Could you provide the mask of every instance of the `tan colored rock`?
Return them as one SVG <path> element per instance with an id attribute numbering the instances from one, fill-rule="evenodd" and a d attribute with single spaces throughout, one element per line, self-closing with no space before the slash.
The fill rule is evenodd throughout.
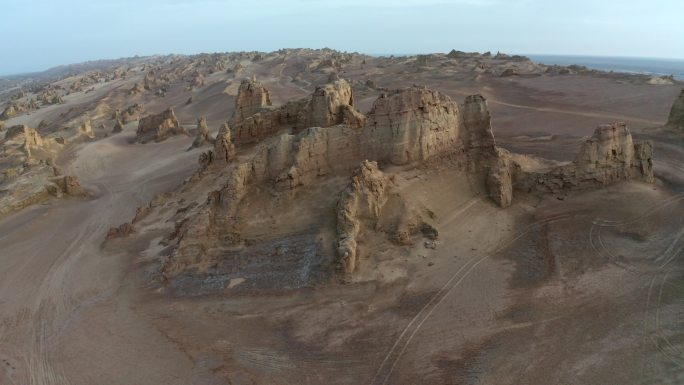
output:
<path id="1" fill-rule="evenodd" d="M 5 153 L 10 154 L 11 152 L 8 145 L 10 140 L 20 144 L 27 158 L 31 159 L 35 151 L 45 153 L 52 151 L 37 131 L 30 127 L 25 125 L 17 125 L 8 128 L 5 134 Z"/>
<path id="2" fill-rule="evenodd" d="M 135 233 L 135 227 L 130 223 L 124 223 L 119 226 L 110 228 L 107 233 L 106 240 L 110 240 L 118 238 L 122 238 L 130 235 Z"/>
<path id="3" fill-rule="evenodd" d="M 680 94 L 678 98 L 674 103 L 671 109 L 668 119 L 667 125 L 671 127 L 677 128 L 684 129 L 684 88 Z"/>
<path id="4" fill-rule="evenodd" d="M 652 144 L 648 142 L 642 142 L 634 143 L 631 134 L 624 123 L 619 122 L 599 126 L 595 131 L 592 137 L 585 142 L 572 163 L 562 166 L 543 174 L 535 173 L 528 175 L 527 180 L 523 185 L 530 186 L 538 191 L 555 193 L 596 188 L 620 181 L 631 180 L 638 180 L 650 183 L 654 182 L 652 154 Z"/>
<path id="5" fill-rule="evenodd" d="M 255 77 L 250 78 L 242 81 L 239 87 L 234 109 L 233 118 L 233 122 L 240 122 L 267 107 L 272 106 L 271 102 L 269 92 L 261 83 L 257 81 Z"/>
<path id="6" fill-rule="evenodd" d="M 173 109 L 170 108 L 158 114 L 145 117 L 140 119 L 136 134 L 138 142 L 145 143 L 150 141 L 154 141 L 158 142 L 166 139 L 170 136 L 175 135 L 188 134 L 184 127 L 181 126 L 176 117 Z"/>
<path id="7" fill-rule="evenodd" d="M 231 161 L 235 158 L 236 154 L 235 147 L 232 142 L 231 135 L 231 131 L 227 123 L 224 123 L 221 127 L 217 135 L 214 143 L 214 147 L 213 156 L 216 160 L 221 161 L 226 163 Z M 211 159 L 208 161 L 211 162 Z"/>
<path id="8" fill-rule="evenodd" d="M 5 120 L 18 115 L 22 113 L 31 111 L 39 108 L 35 100 L 30 99 L 27 101 L 16 101 L 9 103 L 0 116 L 0 120 L 1 119 Z"/>
<path id="9" fill-rule="evenodd" d="M 452 153 L 462 154 L 465 162 L 474 156 L 494 156 L 494 143 L 489 114 L 485 100 L 480 96 L 467 97 L 462 108 L 447 96 L 438 92 L 418 87 L 414 87 L 382 96 L 375 102 L 371 111 L 367 116 L 367 121 L 363 131 L 365 138 L 364 142 L 371 147 L 368 152 L 374 155 L 371 159 L 383 160 L 388 159 L 391 163 L 399 165 L 414 162 L 424 161 L 434 156 Z"/>
<path id="10" fill-rule="evenodd" d="M 81 185 L 77 178 L 72 176 L 67 175 L 58 177 L 52 179 L 52 181 L 57 188 L 57 190 L 49 190 L 50 193 L 57 196 L 64 194 L 69 196 L 80 197 L 88 196 L 85 190 Z"/>
<path id="11" fill-rule="evenodd" d="M 297 125 L 302 128 L 309 127 L 328 127 L 333 125 L 345 123 L 345 110 L 354 106 L 353 92 L 349 83 L 342 79 L 331 83 L 317 87 L 314 92 L 309 103 L 300 114 L 302 114 L 298 120 Z"/>
<path id="12" fill-rule="evenodd" d="M 238 143 L 258 142 L 286 128 L 295 129 L 296 131 L 311 127 L 328 127 L 333 125 L 342 124 L 359 128 L 365 123 L 365 116 L 353 108 L 353 96 L 351 86 L 344 80 L 340 80 L 333 83 L 317 87 L 311 97 L 288 103 L 277 109 L 269 109 L 261 108 L 257 113 L 238 121 L 233 124 L 234 135 L 233 139 Z"/>
<path id="13" fill-rule="evenodd" d="M 255 114 L 231 130 L 225 124 L 217 136 L 213 151 L 201 154 L 199 178 L 213 178 L 221 175 L 225 180 L 212 181 L 219 187 L 210 194 L 205 205 L 189 214 L 178 218 L 176 228 L 167 242 L 175 244 L 173 253 L 162 269 L 168 278 L 191 267 L 201 269 L 219 262 L 223 251 L 233 249 L 241 242 L 244 223 L 238 212 L 252 190 L 265 190 L 288 194 L 301 186 L 313 186 L 333 176 L 355 175 L 338 206 L 338 238 L 335 248 L 340 259 L 340 269 L 348 275 L 357 267 L 359 237 L 363 237 L 363 229 L 375 229 L 382 212 L 381 208 L 386 199 L 397 199 L 398 211 L 383 220 L 382 230 L 395 242 L 409 245 L 413 234 L 424 232 L 425 236 L 435 238 L 438 231 L 423 221 L 417 211 L 402 198 L 388 197 L 389 179 L 379 171 L 375 162 L 400 165 L 412 163 L 416 164 L 444 156 L 463 164 L 484 169 L 497 158 L 485 98 L 473 97 L 460 106 L 445 95 L 422 88 L 413 87 L 380 97 L 365 122 L 356 127 L 346 124 L 290 130 L 277 133 L 281 127 L 293 127 L 304 117 L 312 116 L 313 97 L 288 104 L 279 109 Z M 245 123 L 270 116 L 270 121 L 281 125 L 267 134 L 263 131 L 259 142 L 242 157 L 236 159 L 231 135 L 245 128 Z M 346 119 L 335 117 L 335 109 L 329 109 L 328 100 L 344 100 L 344 106 L 354 101 L 349 93 L 343 99 L 326 91 L 336 93 L 334 85 L 317 96 L 327 101 L 318 109 L 329 123 Z"/>
<path id="14" fill-rule="evenodd" d="M 89 138 L 94 138 L 95 135 L 92 128 L 92 123 L 90 119 L 87 119 L 81 124 L 79 128 L 80 132 Z"/>
<path id="15" fill-rule="evenodd" d="M 199 117 L 197 124 L 197 134 L 190 148 L 195 148 L 200 147 L 206 143 L 212 142 L 209 136 L 209 131 L 205 117 Z"/>
<path id="16" fill-rule="evenodd" d="M 351 179 L 351 184 L 343 193 L 337 207 L 337 232 L 338 236 L 337 249 L 341 271 L 346 275 L 351 275 L 358 265 L 357 238 L 362 232 L 363 228 L 373 229 L 380 217 L 382 209 L 388 199 L 389 179 L 379 170 L 376 162 L 364 161 Z"/>
<path id="17" fill-rule="evenodd" d="M 494 163 L 487 176 L 486 184 L 490 198 L 498 205 L 503 208 L 510 206 L 513 198 L 513 183 L 514 179 L 513 175 L 515 166 L 507 150 L 497 149 L 498 155 Z"/>

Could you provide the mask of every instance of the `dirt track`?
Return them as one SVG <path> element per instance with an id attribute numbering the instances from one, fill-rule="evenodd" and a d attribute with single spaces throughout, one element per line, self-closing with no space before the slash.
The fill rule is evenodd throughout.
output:
<path id="1" fill-rule="evenodd" d="M 115 296 L 119 290 L 131 259 L 114 256 L 103 257 L 99 247 L 109 227 L 130 220 L 137 206 L 146 202 L 155 194 L 174 188 L 184 176 L 194 171 L 195 153 L 185 151 L 189 139 L 178 139 L 159 145 L 148 147 L 127 144 L 127 138 L 121 135 L 84 146 L 76 151 L 75 160 L 67 169 L 79 177 L 92 196 L 85 201 L 77 200 L 37 207 L 3 220 L 0 226 L 1 269 L 0 290 L 3 318 L 0 328 L 0 355 L 10 363 L 11 372 L 30 373 L 29 377 L 20 376 L 33 384 L 65 384 L 79 382 L 65 375 L 64 366 L 73 358 L 56 353 L 62 344 L 68 343 L 70 349 L 78 349 L 78 345 L 88 341 L 87 328 L 116 328 L 120 318 L 135 320 L 135 315 L 129 311 L 107 320 L 106 324 L 81 324 L 82 311 L 93 306 L 103 306 L 123 300 Z M 97 343 L 103 346 L 115 347 L 122 342 L 115 329 L 110 329 L 110 333 L 98 336 Z M 83 334 L 72 340 L 63 340 L 74 326 Z M 11 373 L 4 381 L 13 382 Z M 154 361 L 144 365 L 153 368 Z M 183 156 L 170 156 L 181 151 Z M 158 162 L 158 156 L 167 161 Z M 88 360 L 96 359 L 91 353 Z"/>

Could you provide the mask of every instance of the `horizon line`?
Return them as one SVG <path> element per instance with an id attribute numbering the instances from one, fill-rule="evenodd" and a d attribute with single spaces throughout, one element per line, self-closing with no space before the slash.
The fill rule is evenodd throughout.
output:
<path id="1" fill-rule="evenodd" d="M 341 50 L 328 47 L 317 48 L 299 47 L 290 47 L 288 48 L 281 48 L 270 51 L 264 51 L 254 50 L 201 52 L 189 53 L 173 53 L 133 54 L 129 56 L 123 56 L 112 58 L 103 58 L 89 59 L 81 61 L 54 65 L 44 69 L 15 73 L 6 73 L 0 74 L 0 79 L 23 76 L 37 75 L 59 67 L 63 67 L 98 61 L 111 61 L 124 59 L 143 58 L 158 56 L 180 55 L 181 56 L 193 56 L 201 54 L 232 53 L 248 52 L 271 53 L 286 49 L 309 49 L 316 50 L 329 49 L 340 52 L 364 54 L 369 56 L 382 57 L 396 56 L 405 57 L 420 55 L 441 54 L 448 54 L 451 50 L 443 52 L 413 52 L 391 53 L 368 52 Z M 498 50 L 496 52 L 510 55 L 525 56 L 553 56 L 557 57 L 600 58 L 635 59 L 667 60 L 684 63 L 684 57 L 641 56 L 617 55 L 588 54 L 544 53 L 511 53 Z M 491 50 L 485 51 L 463 51 L 454 48 L 453 50 L 469 53 L 478 53 L 495 52 Z M 684 73 L 684 66 L 682 70 Z"/>

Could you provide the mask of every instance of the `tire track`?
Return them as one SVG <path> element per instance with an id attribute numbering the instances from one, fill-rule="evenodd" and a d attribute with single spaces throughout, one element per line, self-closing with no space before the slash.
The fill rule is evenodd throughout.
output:
<path id="1" fill-rule="evenodd" d="M 564 220 L 570 218 L 571 214 L 559 214 L 534 222 L 526 227 L 509 240 L 499 244 L 492 253 L 472 258 L 461 266 L 440 289 L 423 307 L 411 320 L 402 331 L 384 358 L 375 374 L 371 380 L 369 385 L 386 385 L 393 373 L 396 366 L 415 336 L 420 330 L 423 325 L 430 317 L 436 309 L 445 299 L 479 264 L 507 247 L 530 232 L 547 224 Z"/>

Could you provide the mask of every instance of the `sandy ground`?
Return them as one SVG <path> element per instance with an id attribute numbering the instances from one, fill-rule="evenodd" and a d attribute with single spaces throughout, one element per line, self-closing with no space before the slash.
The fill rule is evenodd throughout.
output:
<path id="1" fill-rule="evenodd" d="M 236 384 L 684 384 L 684 267 L 681 258 L 684 247 L 684 149 L 678 141 L 656 141 L 656 171 L 663 181 L 657 186 L 626 182 L 603 190 L 572 195 L 563 200 L 522 197 L 509 210 L 498 209 L 460 173 L 443 169 L 418 178 L 403 178 L 399 188 L 437 214 L 440 242 L 435 250 L 418 245 L 400 256 L 378 247 L 367 252 L 356 282 L 277 292 L 238 294 L 232 291 L 197 297 L 177 296 L 156 292 L 143 277 L 137 245 L 123 240 L 105 250 L 100 246 L 109 227 L 131 220 L 136 208 L 158 193 L 173 190 L 195 170 L 199 150 L 185 151 L 193 139 L 179 136 L 158 144 L 130 144 L 135 128 L 133 123 L 121 134 L 76 146 L 61 162 L 67 173 L 75 174 L 93 196 L 86 200 L 53 201 L 0 220 L 0 384 Z M 347 72 L 349 78 L 368 76 L 381 85 L 403 86 L 421 82 L 460 99 L 466 94 L 481 92 L 489 98 L 497 141 L 506 147 L 562 160 L 570 160 L 581 140 L 599 123 L 620 119 L 636 128 L 657 126 L 664 121 L 677 86 L 639 86 L 606 79 L 548 77 L 471 80 L 430 72 L 418 75 L 404 71 L 358 69 Z M 193 95 L 194 103 L 185 105 L 189 93 L 171 91 L 166 98 L 146 101 L 146 108 L 154 112 L 175 104 L 180 121 L 190 124 L 201 114 L 208 115 L 212 130 L 231 115 L 233 95 L 226 93 L 222 75 Z M 307 93 L 315 83 L 293 83 L 293 69 L 283 66 L 248 68 L 244 75 L 257 74 L 270 90 L 275 105 Z M 46 109 L 22 118 L 32 124 L 56 112 Z M 357 94 L 362 111 L 378 93 Z M 658 140 L 659 133 L 645 133 Z"/>

